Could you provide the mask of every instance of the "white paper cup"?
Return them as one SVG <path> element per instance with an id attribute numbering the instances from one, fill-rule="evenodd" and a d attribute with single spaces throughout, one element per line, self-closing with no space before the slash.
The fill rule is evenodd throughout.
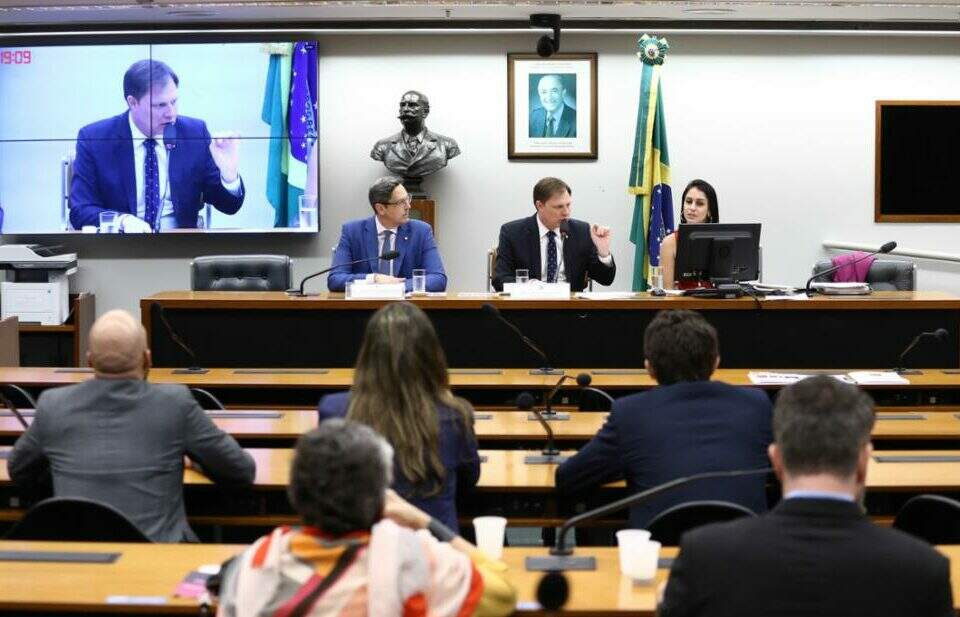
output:
<path id="1" fill-rule="evenodd" d="M 502 555 L 503 550 L 505 530 L 507 522 L 506 518 L 495 516 L 474 517 L 473 522 L 475 531 L 477 547 L 493 559 L 500 559 Z"/>
<path id="2" fill-rule="evenodd" d="M 628 529 L 619 531 L 616 534 L 619 551 L 621 573 L 635 579 L 652 579 L 656 571 L 656 563 L 659 553 L 660 543 L 650 541 L 650 534 L 647 530 Z M 652 551 L 654 555 L 652 573 L 646 576 L 649 564 L 649 555 Z"/>

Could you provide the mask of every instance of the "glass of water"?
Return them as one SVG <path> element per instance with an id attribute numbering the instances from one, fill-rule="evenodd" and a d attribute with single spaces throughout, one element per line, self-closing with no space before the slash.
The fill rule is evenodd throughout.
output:
<path id="1" fill-rule="evenodd" d="M 414 269 L 412 272 L 412 293 L 415 295 L 426 295 L 426 274 L 424 269 Z"/>
<path id="2" fill-rule="evenodd" d="M 99 233 L 119 233 L 119 217 L 116 211 L 103 210 L 99 214 Z"/>
<path id="3" fill-rule="evenodd" d="M 660 267 L 652 267 L 650 273 L 650 289 L 663 289 L 663 276 L 662 271 Z"/>
<path id="4" fill-rule="evenodd" d="M 300 195 L 298 199 L 299 203 L 299 229 L 316 230 L 318 226 L 318 222 L 317 195 Z"/>
<path id="5" fill-rule="evenodd" d="M 529 280 L 529 269 L 517 269 L 515 272 L 515 282 L 518 284 L 526 284 Z"/>

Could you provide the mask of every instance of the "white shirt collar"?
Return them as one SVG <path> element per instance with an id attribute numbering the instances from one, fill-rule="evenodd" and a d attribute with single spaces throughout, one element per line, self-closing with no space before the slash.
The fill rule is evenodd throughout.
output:
<path id="1" fill-rule="evenodd" d="M 128 120 L 130 127 L 133 140 L 136 145 L 147 139 L 133 121 L 132 116 L 129 112 L 128 115 Z M 162 132 L 159 135 L 153 136 L 159 145 L 164 145 Z"/>
<path id="2" fill-rule="evenodd" d="M 544 239 L 549 230 L 542 222 L 538 214 L 535 214 L 535 217 L 539 231 L 539 237 Z M 559 226 L 554 231 L 558 240 L 560 237 Z"/>
<path id="3" fill-rule="evenodd" d="M 382 225 L 378 217 L 374 214 L 374 219 L 377 231 L 377 236 L 382 237 L 384 230 L 390 229 L 396 236 L 397 230 L 398 232 L 398 227 L 392 228 L 387 228 Z"/>
<path id="4" fill-rule="evenodd" d="M 565 107 L 565 105 L 562 101 L 556 111 L 552 112 L 549 111 L 544 108 L 545 113 L 546 111 L 545 122 L 547 117 L 551 118 L 554 122 L 558 122 L 559 118 L 561 117 Z"/>

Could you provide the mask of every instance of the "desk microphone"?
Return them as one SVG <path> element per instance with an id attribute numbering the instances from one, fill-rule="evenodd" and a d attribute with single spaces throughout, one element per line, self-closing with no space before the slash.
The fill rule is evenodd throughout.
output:
<path id="1" fill-rule="evenodd" d="M 187 344 L 182 339 L 173 328 L 167 319 L 165 312 L 165 308 L 159 303 L 155 303 L 158 315 L 172 341 L 182 349 L 190 357 L 190 366 L 185 369 L 173 369 L 172 374 L 206 374 L 210 370 L 201 367 L 197 360 L 197 356 Z"/>
<path id="2" fill-rule="evenodd" d="M 591 375 L 587 373 L 580 373 L 577 377 L 577 383 L 580 388 L 581 393 L 588 392 L 592 393 L 600 397 L 609 403 L 611 410 L 616 399 L 604 391 L 598 388 L 590 386 L 592 379 Z M 579 409 L 584 410 L 582 406 Z M 590 408 L 591 412 L 594 408 Z"/>
<path id="3" fill-rule="evenodd" d="M 498 320 L 514 331 L 524 344 L 541 358 L 543 368 L 531 369 L 529 374 L 536 375 L 553 375 L 562 374 L 561 370 L 551 368 L 551 364 L 545 352 L 532 341 L 529 337 L 525 336 L 519 328 L 504 317 L 499 309 L 491 303 L 484 303 L 481 307 L 482 311 Z"/>
<path id="4" fill-rule="evenodd" d="M 526 558 L 525 563 L 526 571 L 596 570 L 596 559 L 592 556 L 572 557 L 573 550 L 567 543 L 566 538 L 570 530 L 578 524 L 616 511 L 637 503 L 640 503 L 664 492 L 702 480 L 729 478 L 767 474 L 771 472 L 772 468 L 708 472 L 679 478 L 639 492 L 608 504 L 572 517 L 564 522 L 557 533 L 555 545 L 550 551 L 550 555 L 538 557 L 531 556 Z"/>
<path id="5" fill-rule="evenodd" d="M 529 392 L 522 392 L 517 398 L 517 407 L 522 411 L 532 411 L 532 416 L 538 421 L 545 431 L 547 438 L 546 444 L 542 450 L 540 455 L 527 455 L 523 461 L 527 464 L 555 464 L 563 462 L 566 459 L 560 455 L 560 451 L 556 448 L 554 435 L 553 431 L 548 422 L 544 419 L 544 415 L 534 407 L 534 398 Z"/>
<path id="6" fill-rule="evenodd" d="M 557 611 L 565 605 L 569 597 L 569 583 L 565 575 L 559 571 L 550 571 L 545 574 L 538 584 L 536 591 L 537 602 L 547 611 Z"/>
<path id="7" fill-rule="evenodd" d="M 362 263 L 380 260 L 391 261 L 399 257 L 399 252 L 395 250 L 387 251 L 382 254 L 375 257 L 358 259 L 345 263 L 335 265 L 309 275 L 302 279 L 298 289 L 295 288 L 287 289 L 285 293 L 291 297 L 303 297 L 320 295 L 318 293 L 308 294 L 304 292 L 304 287 L 306 282 L 311 279 L 341 267 L 351 266 Z"/>
<path id="8" fill-rule="evenodd" d="M 832 267 L 822 272 L 815 274 L 808 279 L 805 286 L 805 292 L 808 297 L 813 295 L 813 291 L 811 288 L 811 284 L 814 280 L 827 275 L 832 274 L 842 268 L 847 266 L 851 266 L 863 260 L 878 254 L 887 254 L 894 250 L 898 246 L 896 242 L 892 241 L 884 244 L 876 251 L 862 256 L 852 261 Z"/>
<path id="9" fill-rule="evenodd" d="M 569 219 L 564 219 L 559 223 L 558 230 L 563 240 L 566 240 L 569 234 Z"/>
<path id="10" fill-rule="evenodd" d="M 904 361 L 905 357 L 919 342 L 923 338 L 931 337 L 936 339 L 941 342 L 945 343 L 949 341 L 949 332 L 943 328 L 939 328 L 929 332 L 922 332 L 916 336 L 898 357 L 897 366 L 894 371 L 899 374 L 922 374 L 922 371 L 915 369 L 908 369 L 904 368 Z"/>

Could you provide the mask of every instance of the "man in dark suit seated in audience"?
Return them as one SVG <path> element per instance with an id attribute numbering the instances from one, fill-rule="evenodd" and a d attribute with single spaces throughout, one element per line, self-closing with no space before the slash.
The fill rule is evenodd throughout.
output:
<path id="1" fill-rule="evenodd" d="M 729 615 L 741 616 L 810 615 L 892 617 L 946 617 L 954 614 L 948 560 L 923 542 L 898 531 L 873 525 L 866 517 L 861 502 L 871 450 L 870 436 L 874 421 L 873 403 L 868 395 L 827 375 L 806 379 L 783 390 L 778 397 L 773 422 L 775 441 L 768 453 L 783 489 L 783 501 L 766 516 L 699 528 L 683 536 L 680 554 L 674 562 L 659 615 L 666 617 Z"/>
<path id="2" fill-rule="evenodd" d="M 767 467 L 766 450 L 771 440 L 771 404 L 766 394 L 757 389 L 733 386 L 709 379 L 719 363 L 717 333 L 699 313 L 683 310 L 659 311 L 644 333 L 645 367 L 659 385 L 652 390 L 618 399 L 604 425 L 585 447 L 557 468 L 556 487 L 563 494 L 577 494 L 615 480 L 625 479 L 629 492 L 636 492 L 684 476 L 703 472 Z M 684 502 L 698 500 L 725 500 L 745 506 L 756 512 L 766 511 L 765 478 L 757 476 L 696 483 L 631 507 L 629 522 L 632 528 L 643 528 L 661 511 Z"/>
<path id="3" fill-rule="evenodd" d="M 608 227 L 588 223 L 571 218 L 572 191 L 564 181 L 557 178 L 547 177 L 538 181 L 533 190 L 533 199 L 536 212 L 531 216 L 503 224 L 500 231 L 495 271 L 492 283 L 496 291 L 502 291 L 504 282 L 514 283 L 516 269 L 527 269 L 530 278 L 552 283 L 568 281 L 572 291 L 583 291 L 588 277 L 604 285 L 612 284 L 617 270 L 610 249 L 611 234 Z"/>
<path id="4" fill-rule="evenodd" d="M 127 312 L 114 310 L 100 317 L 90 330 L 88 361 L 94 368 L 96 378 L 74 385 L 44 391 L 39 399 L 33 424 L 17 441 L 8 461 L 9 474 L 16 484 L 28 485 L 51 471 L 55 496 L 86 498 L 101 501 L 124 513 L 149 539 L 162 543 L 197 539 L 185 517 L 182 489 L 185 454 L 202 466 L 204 473 L 214 481 L 237 484 L 251 484 L 255 476 L 255 462 L 235 441 L 212 423 L 184 385 L 154 384 L 145 381 L 151 360 L 143 327 Z"/>

